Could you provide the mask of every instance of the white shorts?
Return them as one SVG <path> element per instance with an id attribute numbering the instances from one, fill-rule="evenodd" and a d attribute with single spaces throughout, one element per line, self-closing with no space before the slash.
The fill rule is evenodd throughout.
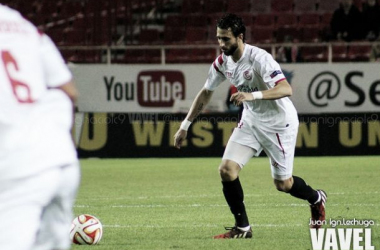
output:
<path id="1" fill-rule="evenodd" d="M 27 178 L 1 182 L 0 185 L 0 219 L 2 230 L 0 234 L 0 249 L 15 250 L 31 250 L 69 249 L 71 244 L 69 238 L 69 232 L 73 216 L 72 212 L 72 208 L 79 184 L 80 176 L 79 165 L 76 163 L 59 168 L 53 168 Z"/>
<path id="2" fill-rule="evenodd" d="M 254 156 L 259 156 L 263 149 L 269 158 L 270 162 L 272 177 L 277 180 L 286 180 L 292 176 L 293 168 L 294 154 L 298 130 L 298 126 L 289 127 L 282 131 L 276 133 L 272 133 L 260 130 L 254 127 L 244 126 L 234 128 L 234 130 L 231 136 L 224 152 L 223 159 L 231 160 L 239 164 L 241 168 Z"/>

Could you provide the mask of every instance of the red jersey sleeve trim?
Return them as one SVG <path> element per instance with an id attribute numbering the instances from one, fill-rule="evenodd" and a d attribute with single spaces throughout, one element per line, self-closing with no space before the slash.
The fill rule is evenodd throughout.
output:
<path id="1" fill-rule="evenodd" d="M 278 80 L 275 82 L 275 85 L 277 85 L 280 81 L 285 80 L 286 80 L 286 78 L 282 78 Z"/>
<path id="2" fill-rule="evenodd" d="M 220 55 L 218 58 L 218 63 L 221 65 L 224 63 L 223 56 L 224 55 Z"/>
<path id="3" fill-rule="evenodd" d="M 215 62 L 213 62 L 213 66 L 216 71 L 223 75 L 224 74 L 220 71 Z"/>

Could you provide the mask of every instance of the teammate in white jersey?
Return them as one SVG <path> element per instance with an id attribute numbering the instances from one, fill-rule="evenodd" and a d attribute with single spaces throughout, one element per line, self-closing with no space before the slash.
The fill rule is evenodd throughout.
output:
<path id="1" fill-rule="evenodd" d="M 69 233 L 72 217 L 72 208 L 80 178 L 78 159 L 70 132 L 72 124 L 73 112 L 73 103 L 77 96 L 77 91 L 72 80 L 72 76 L 59 52 L 49 37 L 39 32 L 36 27 L 22 17 L 18 12 L 0 4 L 0 224 L 2 229 L 0 235 L 0 249 L 9 250 L 53 250 L 70 249 Z"/>
<path id="2" fill-rule="evenodd" d="M 210 100 L 214 89 L 227 80 L 237 87 L 238 91 L 231 96 L 231 100 L 237 105 L 244 105 L 241 121 L 234 130 L 227 144 L 219 169 L 225 198 L 235 219 L 235 226 L 227 228 L 228 232 L 215 236 L 216 239 L 225 238 L 252 238 L 252 232 L 245 209 L 243 191 L 239 178 L 240 171 L 252 156 L 258 156 L 263 149 L 269 158 L 272 175 L 276 188 L 280 191 L 288 193 L 295 197 L 306 200 L 311 204 L 312 220 L 325 221 L 325 211 L 326 193 L 321 190 L 315 190 L 308 186 L 302 178 L 292 175 L 294 154 L 299 121 L 296 110 L 288 96 L 292 95 L 292 89 L 278 64 L 267 51 L 245 43 L 245 27 L 241 18 L 233 14 L 226 14 L 217 22 L 217 37 L 222 53 L 213 63 L 210 68 L 208 78 L 203 88 L 196 97 L 186 118 L 182 123 L 180 128 L 175 135 L 175 147 L 180 148 L 182 142 L 186 137 L 189 126 Z"/>

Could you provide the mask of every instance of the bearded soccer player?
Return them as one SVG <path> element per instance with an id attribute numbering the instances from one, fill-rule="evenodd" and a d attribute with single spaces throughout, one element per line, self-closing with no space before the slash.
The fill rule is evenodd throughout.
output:
<path id="1" fill-rule="evenodd" d="M 180 128 L 175 135 L 174 141 L 175 147 L 179 148 L 186 137 L 188 128 L 194 120 L 211 99 L 214 90 L 223 82 L 227 80 L 237 87 L 238 91 L 231 96 L 231 100 L 237 105 L 244 105 L 241 121 L 234 130 L 227 144 L 219 169 L 222 182 L 224 196 L 235 219 L 235 226 L 226 229 L 226 233 L 214 236 L 215 239 L 234 238 L 252 238 L 252 230 L 249 222 L 244 203 L 244 196 L 242 186 L 239 180 L 239 174 L 243 167 L 253 156 L 257 156 L 264 150 L 269 159 L 273 179 L 277 190 L 287 193 L 294 197 L 308 201 L 311 209 L 311 220 L 315 223 L 310 223 L 312 227 L 318 228 L 321 223 L 316 222 L 325 220 L 325 204 L 327 197 L 325 191 L 312 189 L 302 178 L 292 175 L 294 155 L 299 122 L 296 109 L 288 97 L 292 95 L 292 89 L 285 77 L 279 65 L 268 52 L 257 47 L 245 43 L 245 27 L 241 18 L 233 14 L 227 14 L 217 21 L 216 36 L 222 53 L 211 65 L 206 83 L 196 97 L 187 115 Z"/>
<path id="2" fill-rule="evenodd" d="M 80 179 L 79 164 L 70 131 L 73 120 L 73 102 L 76 98 L 77 91 L 72 80 L 72 76 L 58 50 L 49 37 L 38 31 L 36 27 L 22 17 L 17 11 L 0 4 L 0 224 L 2 229 L 0 235 L 0 249 L 9 250 L 62 250 L 70 248 L 69 232 L 72 219 L 72 208 Z"/>

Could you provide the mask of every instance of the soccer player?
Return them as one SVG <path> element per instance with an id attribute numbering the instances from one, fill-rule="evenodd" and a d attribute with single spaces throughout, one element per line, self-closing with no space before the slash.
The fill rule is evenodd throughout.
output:
<path id="1" fill-rule="evenodd" d="M 80 180 L 80 173 L 77 155 L 70 132 L 73 118 L 73 103 L 77 96 L 77 91 L 72 80 L 72 76 L 58 50 L 48 36 L 39 32 L 36 27 L 22 17 L 17 11 L 0 4 L 0 223 L 1 227 L 0 240 L 0 249 L 9 250 L 53 250 L 62 250 L 70 248 L 69 232 L 72 218 L 72 207 Z"/>
<path id="2" fill-rule="evenodd" d="M 275 186 L 278 190 L 309 202 L 313 221 L 325 221 L 325 211 L 326 193 L 321 190 L 315 190 L 305 183 L 304 179 L 292 175 L 294 154 L 297 134 L 299 124 L 296 110 L 288 96 L 292 96 L 292 89 L 281 70 L 280 66 L 267 51 L 245 43 L 245 27 L 241 18 L 233 14 L 225 14 L 217 23 L 216 35 L 222 53 L 212 64 L 205 84 L 196 97 L 185 119 L 174 137 L 174 146 L 180 148 L 183 141 L 186 137 L 189 126 L 208 103 L 212 96 L 213 92 L 223 81 L 227 80 L 237 87 L 238 91 L 231 96 L 231 100 L 237 105 L 244 105 L 241 121 L 234 130 L 227 144 L 219 169 L 223 187 L 223 194 L 235 219 L 235 225 L 230 228 L 226 228 L 227 232 L 213 237 L 217 238 L 252 238 L 252 231 L 245 208 L 243 191 L 239 178 L 240 171 L 252 156 L 258 156 L 263 149 L 269 159 L 271 171 Z M 318 223 L 314 223 L 313 227 L 318 227 Z"/>

